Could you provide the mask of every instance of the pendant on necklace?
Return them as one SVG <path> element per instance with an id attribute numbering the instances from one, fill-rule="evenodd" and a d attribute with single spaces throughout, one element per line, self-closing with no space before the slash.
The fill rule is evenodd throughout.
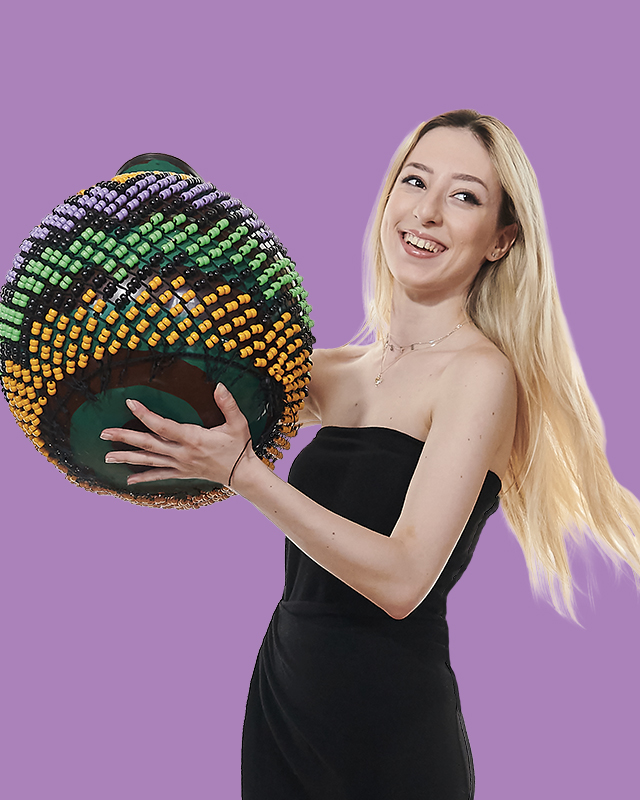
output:
<path id="1" fill-rule="evenodd" d="M 380 374 L 378 374 L 375 379 L 375 385 L 378 386 L 381 384 L 382 380 L 382 375 Z"/>

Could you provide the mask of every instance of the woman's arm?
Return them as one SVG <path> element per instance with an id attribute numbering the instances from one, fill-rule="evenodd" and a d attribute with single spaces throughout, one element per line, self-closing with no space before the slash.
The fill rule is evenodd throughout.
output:
<path id="1" fill-rule="evenodd" d="M 313 560 L 397 619 L 407 616 L 428 594 L 449 558 L 475 504 L 492 459 L 509 432 L 515 408 L 515 382 L 511 368 L 500 353 L 460 354 L 449 366 L 441 378 L 441 390 L 434 406 L 432 427 L 412 479 L 400 518 L 389 538 L 328 511 L 273 474 L 248 448 L 235 469 L 232 488 L 251 502 Z M 130 406 L 134 414 L 157 435 L 125 430 L 105 431 L 105 437 L 143 448 L 143 452 L 108 453 L 107 460 L 157 467 L 130 477 L 130 484 L 169 477 L 203 478 L 224 484 L 248 436 L 247 422 L 231 396 L 218 386 L 214 398 L 227 418 L 224 425 L 209 430 L 166 420 L 137 403 Z"/>

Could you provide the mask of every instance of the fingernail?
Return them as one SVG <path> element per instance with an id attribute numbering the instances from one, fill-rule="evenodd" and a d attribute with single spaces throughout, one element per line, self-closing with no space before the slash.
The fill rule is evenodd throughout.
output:
<path id="1" fill-rule="evenodd" d="M 136 405 L 136 401 L 132 399 L 126 399 L 126 404 L 131 411 L 135 410 Z"/>
<path id="2" fill-rule="evenodd" d="M 230 392 L 229 391 L 224 384 L 220 383 L 218 385 L 219 395 L 224 398 L 229 396 Z"/>
<path id="3" fill-rule="evenodd" d="M 100 435 L 100 438 L 104 440 L 110 440 L 113 438 L 112 437 L 111 433 L 107 431 L 103 431 Z"/>
<path id="4" fill-rule="evenodd" d="M 105 454 L 105 463 L 112 463 L 114 462 L 114 458 L 113 457 L 111 454 L 107 454 L 106 456 Z"/>

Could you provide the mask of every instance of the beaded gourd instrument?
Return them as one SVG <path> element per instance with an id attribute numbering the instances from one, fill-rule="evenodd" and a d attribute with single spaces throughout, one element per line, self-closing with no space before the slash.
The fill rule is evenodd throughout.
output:
<path id="1" fill-rule="evenodd" d="M 4 393 L 17 422 L 35 446 L 73 482 L 84 488 L 156 507 L 195 508 L 234 494 L 227 487 L 204 481 L 164 481 L 127 487 L 127 477 L 136 467 L 103 463 L 106 452 L 126 446 L 101 440 L 98 435 L 105 426 L 144 429 L 124 404 L 127 397 L 138 399 L 157 413 L 173 419 L 211 427 L 225 421 L 211 394 L 219 380 L 232 392 L 249 423 L 254 451 L 271 467 L 296 431 L 309 377 L 313 324 L 300 278 L 281 243 L 251 210 L 198 176 L 174 167 L 181 161 L 160 155 L 153 159 L 139 157 L 125 164 L 127 171 L 71 197 L 52 211 L 24 240 L 0 294 L 0 371 Z"/>

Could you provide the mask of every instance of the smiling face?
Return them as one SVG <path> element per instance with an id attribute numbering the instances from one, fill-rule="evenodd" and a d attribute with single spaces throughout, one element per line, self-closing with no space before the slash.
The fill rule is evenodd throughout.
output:
<path id="1" fill-rule="evenodd" d="M 483 263 L 498 260 L 508 249 L 515 235 L 515 226 L 499 227 L 498 222 L 502 199 L 502 189 L 497 174 L 486 149 L 470 130 L 440 127 L 430 131 L 421 138 L 408 156 L 391 191 L 382 221 L 381 240 L 387 264 L 395 282 L 412 294 L 438 296 L 465 294 Z"/>

